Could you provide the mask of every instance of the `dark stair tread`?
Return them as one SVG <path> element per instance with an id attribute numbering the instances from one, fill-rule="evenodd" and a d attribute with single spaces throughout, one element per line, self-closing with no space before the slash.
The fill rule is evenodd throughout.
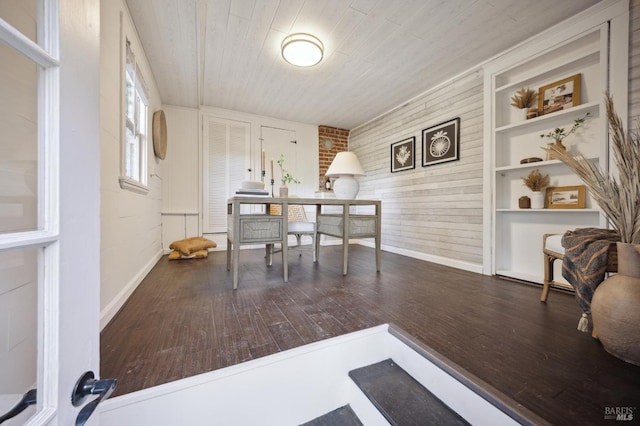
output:
<path id="1" fill-rule="evenodd" d="M 400 426 L 407 425 L 468 425 L 466 421 L 401 368 L 390 358 L 381 362 L 353 370 L 348 374 L 362 391 L 391 424 Z"/>
<path id="2" fill-rule="evenodd" d="M 348 404 L 343 406 L 303 424 L 302 426 L 363 426 L 355 413 Z"/>

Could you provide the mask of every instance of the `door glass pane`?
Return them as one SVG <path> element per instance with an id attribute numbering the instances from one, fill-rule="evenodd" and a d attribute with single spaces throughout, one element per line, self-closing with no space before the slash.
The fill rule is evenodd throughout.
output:
<path id="1" fill-rule="evenodd" d="M 4 43 L 0 42 L 0 105 L 0 166 L 0 233 L 34 230 L 38 228 L 38 110 L 37 106 L 38 88 L 38 68 L 35 63 Z"/>
<path id="2" fill-rule="evenodd" d="M 37 386 L 37 329 L 38 295 L 38 253 L 40 249 L 34 248 L 23 248 L 0 251 L 0 414 L 4 414 L 19 401 L 24 393 Z M 15 418 L 6 424 L 23 424 L 23 421 L 35 412 L 35 406 L 32 406 L 18 418 Z"/>
<path id="3" fill-rule="evenodd" d="M 37 6 L 38 0 L 0 0 L 0 18 L 8 23 L 34 42 L 37 42 Z"/>

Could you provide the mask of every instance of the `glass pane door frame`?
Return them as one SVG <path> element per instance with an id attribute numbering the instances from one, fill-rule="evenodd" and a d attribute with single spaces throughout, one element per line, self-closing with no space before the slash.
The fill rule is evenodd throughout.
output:
<path id="1" fill-rule="evenodd" d="M 38 0 L 37 25 L 37 44 L 21 33 L 5 21 L 0 18 L 0 41 L 9 45 L 34 62 L 38 67 L 38 225 L 36 230 L 31 231 L 0 234 L 0 250 L 33 247 L 39 248 L 38 277 L 38 366 L 37 413 L 30 419 L 29 424 L 43 424 L 56 415 L 58 397 L 59 323 L 58 317 L 59 309 L 59 138 L 60 131 L 59 124 L 59 0 Z"/>

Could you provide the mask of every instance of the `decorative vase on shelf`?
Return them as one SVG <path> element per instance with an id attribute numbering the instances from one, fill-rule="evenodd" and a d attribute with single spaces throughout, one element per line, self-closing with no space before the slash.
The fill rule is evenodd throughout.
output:
<path id="1" fill-rule="evenodd" d="M 528 110 L 528 108 L 522 108 L 520 111 L 520 121 L 524 121 L 527 120 Z"/>
<path id="2" fill-rule="evenodd" d="M 567 150 L 566 146 L 562 143 L 562 139 L 556 139 L 556 141 L 552 143 L 548 143 L 547 146 L 549 148 L 553 146 L 560 150 L 565 151 Z M 552 160 L 557 159 L 557 157 L 552 150 L 547 150 L 547 160 Z"/>
<path id="3" fill-rule="evenodd" d="M 596 288 L 591 303 L 591 313 L 595 333 L 608 353 L 627 362 L 640 366 L 640 302 L 640 244 L 632 244 L 617 242 L 618 273 L 606 279 Z"/>
<path id="4" fill-rule="evenodd" d="M 544 207 L 544 192 L 540 191 L 532 191 L 530 205 L 532 209 L 543 209 Z"/>
<path id="5" fill-rule="evenodd" d="M 279 189 L 279 197 L 283 198 L 287 198 L 288 196 L 288 188 L 286 184 L 287 183 L 283 183 L 281 187 Z"/>

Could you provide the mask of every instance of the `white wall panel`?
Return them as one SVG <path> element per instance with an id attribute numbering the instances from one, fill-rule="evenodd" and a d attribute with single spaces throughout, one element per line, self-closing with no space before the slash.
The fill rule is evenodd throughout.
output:
<path id="1" fill-rule="evenodd" d="M 260 180 L 261 160 L 261 127 L 269 127 L 289 130 L 294 132 L 297 140 L 295 165 L 293 159 L 287 157 L 285 165 L 287 169 L 295 172 L 295 177 L 300 180 L 301 184 L 293 184 L 289 186 L 289 194 L 304 197 L 312 197 L 318 187 L 318 126 L 309 124 L 294 122 L 217 108 L 202 107 L 203 114 L 212 115 L 216 117 L 250 123 L 251 127 L 250 146 L 250 162 L 248 166 L 252 171 L 250 175 L 250 180 Z M 269 165 L 271 158 L 267 158 L 267 175 L 265 179 L 267 189 L 270 189 L 269 184 L 270 174 Z M 278 192 L 279 182 L 275 182 L 274 193 Z M 274 167 L 278 168 L 276 162 L 278 157 L 274 159 Z"/>
<path id="2" fill-rule="evenodd" d="M 101 77 L 100 81 L 101 141 L 101 326 L 104 327 L 157 260 L 162 252 L 161 236 L 162 163 L 153 155 L 152 138 L 148 138 L 148 182 L 149 192 L 143 195 L 119 188 L 118 180 L 120 173 L 121 99 L 121 11 L 123 15 L 124 30 L 131 41 L 149 89 L 149 115 L 148 129 L 151 136 L 151 119 L 154 112 L 162 107 L 152 72 L 143 54 L 144 50 L 139 41 L 125 5 L 122 1 L 101 2 Z"/>
<path id="3" fill-rule="evenodd" d="M 167 123 L 167 155 L 163 163 L 162 212 L 176 212 L 197 211 L 198 207 L 199 187 L 198 123 L 199 111 L 196 109 L 179 107 L 170 105 L 163 105 Z"/>
<path id="4" fill-rule="evenodd" d="M 416 98 L 399 108 L 351 131 L 348 148 L 356 152 L 367 174 L 359 179 L 361 187 L 358 198 L 374 198 L 382 200 L 382 245 L 388 250 L 412 255 L 477 271 L 482 263 L 483 113 L 483 79 L 480 71 L 474 71 L 450 81 Z M 422 130 L 460 116 L 460 160 L 426 167 L 421 167 L 422 149 Z M 390 144 L 416 136 L 415 169 L 394 173 L 390 172 Z"/>
<path id="5" fill-rule="evenodd" d="M 170 252 L 169 245 L 174 241 L 200 235 L 198 232 L 198 216 L 197 212 L 190 214 L 162 214 L 162 234 L 163 248 L 165 252 Z"/>

